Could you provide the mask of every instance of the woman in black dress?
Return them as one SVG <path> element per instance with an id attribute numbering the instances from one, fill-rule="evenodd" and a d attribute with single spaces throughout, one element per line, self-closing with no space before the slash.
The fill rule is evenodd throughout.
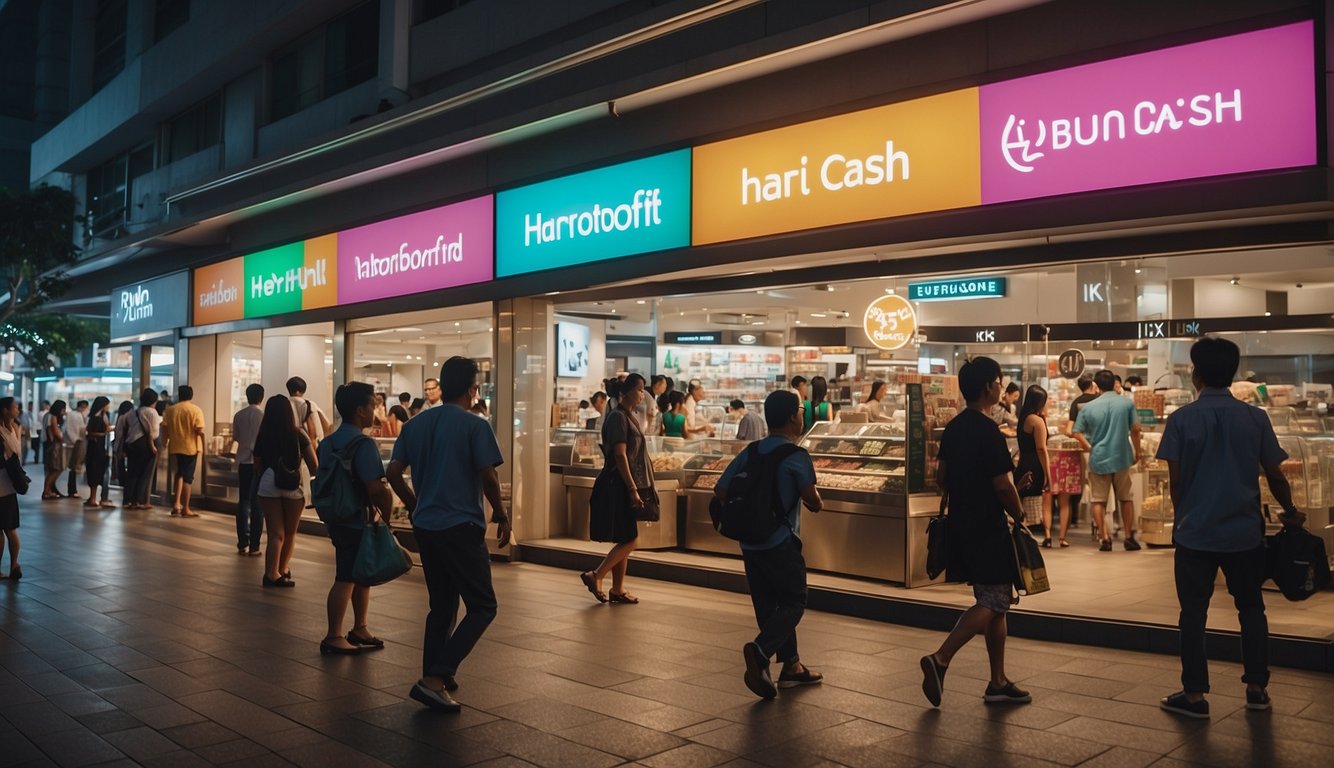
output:
<path id="1" fill-rule="evenodd" d="M 107 474 L 110 462 L 107 445 L 107 438 L 110 431 L 108 423 L 109 399 L 104 396 L 99 396 L 93 401 L 86 429 L 86 480 L 90 489 L 90 495 L 84 507 L 99 507 L 97 488 L 101 487 L 101 507 L 114 507 L 109 498 L 109 485 Z"/>
<path id="2" fill-rule="evenodd" d="M 593 504 L 590 513 L 590 538 L 595 541 L 615 543 L 597 569 L 581 574 L 581 581 L 599 602 L 638 604 L 639 599 L 625 591 L 624 582 L 629 556 L 637 546 L 637 511 L 645 507 L 645 495 L 652 494 L 654 480 L 651 462 L 648 457 L 645 437 L 635 412 L 645 396 L 646 380 L 639 374 L 631 374 L 623 381 L 611 380 L 608 385 L 617 399 L 617 407 L 604 414 L 601 434 L 605 463 L 597 483 L 609 485 L 615 498 L 624 502 L 604 506 Z M 610 594 L 601 591 L 601 581 L 610 572 L 613 582 Z M 650 498 L 647 503 L 656 503 L 656 499 Z"/>
<path id="3" fill-rule="evenodd" d="M 20 541 L 18 532 L 19 522 L 18 495 L 7 470 L 0 466 L 0 532 L 4 533 L 0 541 L 0 555 L 7 542 L 9 548 L 10 564 L 8 578 L 16 580 L 22 578 L 22 570 L 19 564 Z M 14 456 L 21 456 L 21 429 L 18 422 L 20 411 L 18 403 L 13 397 L 0 398 L 0 465 Z"/>
<path id="4" fill-rule="evenodd" d="M 1018 417 L 1017 440 L 1019 447 L 1019 459 L 1015 474 L 1016 481 L 1027 473 L 1032 474 L 1032 483 L 1019 491 L 1024 508 L 1024 521 L 1027 526 L 1043 525 L 1044 534 L 1043 547 L 1050 547 L 1052 543 L 1051 532 L 1052 514 L 1049 482 L 1050 474 L 1046 417 L 1049 397 L 1045 389 L 1037 385 L 1032 385 L 1027 389 Z M 1061 535 L 1063 541 L 1065 535 L 1064 530 Z"/>

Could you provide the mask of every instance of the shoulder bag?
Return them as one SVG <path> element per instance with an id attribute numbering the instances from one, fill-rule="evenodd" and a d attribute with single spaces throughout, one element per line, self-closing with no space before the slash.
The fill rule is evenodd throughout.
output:
<path id="1" fill-rule="evenodd" d="M 382 522 L 374 522 L 368 519 L 357 551 L 352 573 L 352 582 L 364 586 L 374 586 L 391 581 L 407 573 L 412 567 L 411 556 L 395 539 L 389 526 Z"/>
<path id="2" fill-rule="evenodd" d="M 939 513 L 928 522 L 926 530 L 927 540 L 926 573 L 928 578 L 933 580 L 944 574 L 948 566 L 948 516 L 946 512 L 949 496 L 943 493 Z"/>
<path id="3" fill-rule="evenodd" d="M 302 460 L 300 438 L 298 438 L 298 456 L 295 468 L 288 468 L 282 456 L 276 456 L 276 460 L 272 467 L 274 475 L 274 485 L 279 489 L 289 491 L 297 490 L 301 488 L 300 468 Z"/>
<path id="4" fill-rule="evenodd" d="M 32 481 L 22 466 L 20 451 L 13 451 L 4 461 L 4 468 L 17 494 L 22 495 L 26 494 Z"/>
<path id="5" fill-rule="evenodd" d="M 630 507 L 630 512 L 637 521 L 644 522 L 659 522 L 661 514 L 660 499 L 654 486 L 654 480 L 651 462 L 649 462 L 647 468 L 648 483 L 646 487 L 636 489 L 644 506 L 638 508 Z M 638 434 L 640 440 L 644 447 L 644 452 L 647 463 L 647 442 L 636 418 L 631 414 L 624 414 L 626 420 L 632 430 Z M 627 504 L 629 503 L 627 494 Z"/>

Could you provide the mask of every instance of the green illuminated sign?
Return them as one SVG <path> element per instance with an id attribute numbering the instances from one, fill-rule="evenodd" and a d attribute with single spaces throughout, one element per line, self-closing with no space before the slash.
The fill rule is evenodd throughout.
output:
<path id="1" fill-rule="evenodd" d="M 915 282 L 909 282 L 909 299 L 913 301 L 942 301 L 993 298 L 1006 297 L 1007 281 L 1006 277 L 971 277 Z"/>

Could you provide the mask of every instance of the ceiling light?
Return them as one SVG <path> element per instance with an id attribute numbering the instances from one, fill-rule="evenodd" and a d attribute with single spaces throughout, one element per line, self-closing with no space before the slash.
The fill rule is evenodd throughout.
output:
<path id="1" fill-rule="evenodd" d="M 459 327 L 461 324 L 461 323 L 457 321 L 453 323 L 455 327 Z"/>
<path id="2" fill-rule="evenodd" d="M 761 326 L 765 325 L 765 321 L 752 321 L 750 324 L 753 326 Z"/>
<path id="3" fill-rule="evenodd" d="M 811 313 L 810 316 L 814 318 L 823 318 L 827 317 L 827 313 Z"/>
<path id="4" fill-rule="evenodd" d="M 1231 278 L 1230 283 L 1232 285 L 1238 285 L 1241 279 L 1237 276 L 1235 276 Z"/>
<path id="5" fill-rule="evenodd" d="M 798 319 L 795 321 L 797 325 L 802 323 L 802 321 Z"/>
<path id="6" fill-rule="evenodd" d="M 330 346 L 333 342 L 332 339 L 327 339 L 327 337 L 324 341 L 325 344 L 330 344 Z"/>
<path id="7" fill-rule="evenodd" d="M 433 365 L 433 367 L 439 367 L 439 362 L 434 362 Z"/>
<path id="8" fill-rule="evenodd" d="M 493 332 L 493 327 L 488 327 L 488 333 Z"/>
<path id="9" fill-rule="evenodd" d="M 646 300 L 638 300 L 635 302 L 639 305 L 644 305 L 647 303 Z"/>
<path id="10" fill-rule="evenodd" d="M 892 288 L 887 288 L 885 289 L 885 293 L 889 295 L 895 295 L 895 289 L 891 287 Z"/>
<path id="11" fill-rule="evenodd" d="M 410 360 L 412 359 L 412 355 L 408 354 L 410 355 L 405 355 L 405 359 Z"/>
<path id="12" fill-rule="evenodd" d="M 1269 311 L 1265 311 L 1264 315 L 1265 317 L 1269 317 L 1271 316 L 1271 312 Z"/>

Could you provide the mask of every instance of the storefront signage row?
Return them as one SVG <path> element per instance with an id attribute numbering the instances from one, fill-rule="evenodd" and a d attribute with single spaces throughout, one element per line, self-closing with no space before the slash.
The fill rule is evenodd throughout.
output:
<path id="1" fill-rule="evenodd" d="M 111 320 L 109 337 L 111 341 L 123 341 L 139 335 L 177 329 L 188 325 L 188 315 L 189 273 L 185 271 L 116 288 L 111 294 L 110 307 Z"/>
<path id="2" fill-rule="evenodd" d="M 1306 21 L 898 103 L 695 147 L 693 174 L 693 243 L 697 245 L 924 212 L 1160 182 L 1314 164 L 1317 160 L 1313 23 Z"/>
<path id="3" fill-rule="evenodd" d="M 194 325 L 203 325 L 393 297 L 489 281 L 493 276 L 493 197 L 487 196 L 261 251 L 195 270 Z"/>

